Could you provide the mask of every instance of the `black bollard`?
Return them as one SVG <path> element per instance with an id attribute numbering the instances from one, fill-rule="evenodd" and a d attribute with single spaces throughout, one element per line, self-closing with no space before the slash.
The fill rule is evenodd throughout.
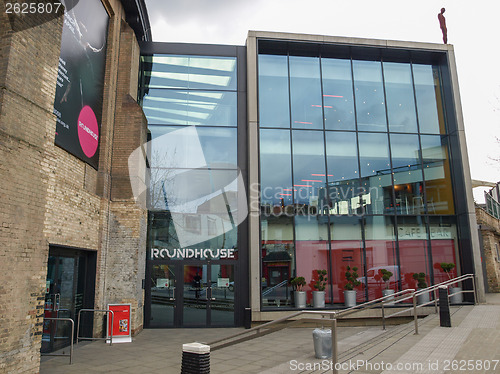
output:
<path id="1" fill-rule="evenodd" d="M 443 327 L 451 327 L 451 319 L 449 303 L 448 296 L 448 290 L 446 286 L 443 286 L 439 287 L 439 306 L 440 322 L 440 326 Z"/>
<path id="2" fill-rule="evenodd" d="M 210 346 L 199 343 L 190 343 L 188 344 L 183 344 L 181 374 L 210 374 Z"/>
<path id="3" fill-rule="evenodd" d="M 244 325 L 245 329 L 249 329 L 251 328 L 252 316 L 251 308 L 245 308 L 244 311 Z"/>

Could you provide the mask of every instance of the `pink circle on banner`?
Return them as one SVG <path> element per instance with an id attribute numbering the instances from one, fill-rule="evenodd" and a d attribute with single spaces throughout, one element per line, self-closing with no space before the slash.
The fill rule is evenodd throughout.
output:
<path id="1" fill-rule="evenodd" d="M 90 158 L 95 154 L 98 146 L 99 132 L 97 120 L 95 114 L 89 105 L 83 107 L 79 115 L 78 120 L 78 135 L 80 144 L 85 155 Z"/>

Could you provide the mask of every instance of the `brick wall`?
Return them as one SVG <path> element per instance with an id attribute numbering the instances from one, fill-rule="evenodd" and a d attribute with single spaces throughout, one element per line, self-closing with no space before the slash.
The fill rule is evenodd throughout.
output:
<path id="1" fill-rule="evenodd" d="M 136 205 L 130 192 L 130 182 L 125 171 L 127 156 L 146 139 L 146 122 L 142 111 L 134 99 L 133 86 L 137 87 L 138 47 L 133 32 L 124 21 L 123 8 L 118 0 L 102 2 L 111 16 L 109 26 L 100 145 L 99 170 L 94 169 L 54 144 L 55 117 L 52 113 L 56 82 L 62 24 L 62 17 L 35 27 L 13 33 L 4 11 L 0 15 L 0 259 L 0 373 L 37 373 L 39 366 L 45 285 L 49 244 L 75 247 L 97 252 L 97 268 L 95 307 L 101 309 L 109 303 L 132 302 L 132 328 L 134 332 L 142 330 L 142 312 L 143 298 L 142 281 L 144 277 L 147 213 Z M 97 321 L 96 330 L 103 326 Z M 4 0 L 0 0 L 0 6 L 4 7 Z"/>
<path id="2" fill-rule="evenodd" d="M 6 14 L 2 11 L 0 17 L 0 234 L 0 372 L 17 373 L 38 372 L 48 247 L 48 242 L 44 235 L 44 221 L 48 176 L 43 170 L 49 146 L 53 147 L 55 120 L 52 112 L 59 54 L 62 16 L 37 26 L 38 16 L 24 17 L 15 27 L 21 31 L 13 32 Z M 1 0 L 0 8 L 5 10 L 5 2 Z"/>
<path id="3" fill-rule="evenodd" d="M 477 222 L 480 227 L 481 237 L 483 249 L 484 250 L 483 259 L 486 269 L 486 274 L 489 292 L 500 292 L 500 258 L 497 252 L 496 246 L 500 246 L 500 221 L 487 213 L 482 209 L 478 207 L 476 210 Z"/>

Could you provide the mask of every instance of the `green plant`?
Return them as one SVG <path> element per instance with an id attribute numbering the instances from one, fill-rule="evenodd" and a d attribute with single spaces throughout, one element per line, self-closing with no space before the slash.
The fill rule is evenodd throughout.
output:
<path id="1" fill-rule="evenodd" d="M 420 273 L 414 273 L 413 275 L 413 279 L 417 281 L 417 287 L 421 289 L 426 288 L 427 288 L 426 278 L 426 274 L 422 272 Z"/>
<path id="2" fill-rule="evenodd" d="M 319 291 L 324 291 L 326 286 L 327 280 L 327 276 L 326 278 L 327 271 L 325 270 L 318 270 L 320 269 L 316 270 L 318 276 L 318 280 L 315 282 L 314 287 L 316 289 Z"/>
<path id="3" fill-rule="evenodd" d="M 290 283 L 291 283 L 292 287 L 297 291 L 302 291 L 303 288 L 306 284 L 305 278 L 303 277 L 296 277 L 292 279 Z"/>
<path id="4" fill-rule="evenodd" d="M 450 281 L 452 278 L 451 271 L 455 268 L 455 264 L 453 263 L 449 263 L 443 262 L 438 265 L 441 267 L 441 268 L 447 275 Z"/>
<path id="5" fill-rule="evenodd" d="M 348 266 L 347 265 L 347 270 L 345 273 L 345 277 L 347 281 L 346 285 L 343 287 L 347 290 L 353 290 L 355 286 L 356 287 L 360 285 L 362 283 L 356 278 L 358 278 L 357 267 L 352 267 L 352 269 Z"/>
<path id="6" fill-rule="evenodd" d="M 379 271 L 379 275 L 380 275 L 385 284 L 385 289 L 389 289 L 389 281 L 390 279 L 393 275 L 393 273 L 385 269 L 380 269 Z"/>

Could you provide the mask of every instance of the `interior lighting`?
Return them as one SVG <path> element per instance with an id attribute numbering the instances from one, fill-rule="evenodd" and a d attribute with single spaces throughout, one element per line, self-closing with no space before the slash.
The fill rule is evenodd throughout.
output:
<path id="1" fill-rule="evenodd" d="M 281 196 L 292 196 L 292 194 L 278 194 Z"/>
<path id="2" fill-rule="evenodd" d="M 294 121 L 294 123 L 303 124 L 307 124 L 311 125 L 314 123 L 308 122 Z"/>
<path id="3" fill-rule="evenodd" d="M 341 98 L 345 97 L 344 96 L 336 95 L 329 95 L 325 94 L 322 96 L 326 97 Z"/>
<path id="4" fill-rule="evenodd" d="M 303 182 L 323 182 L 320 180 L 300 180 Z"/>

